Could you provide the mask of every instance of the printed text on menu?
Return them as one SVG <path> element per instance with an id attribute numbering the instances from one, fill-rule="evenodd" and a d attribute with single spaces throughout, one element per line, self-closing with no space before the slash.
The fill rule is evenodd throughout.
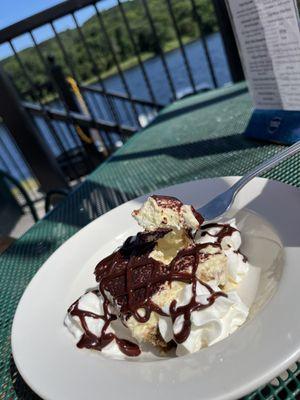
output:
<path id="1" fill-rule="evenodd" d="M 300 32 L 298 22 L 298 11 L 294 0 L 227 0 L 233 20 L 246 75 L 256 109 L 271 109 L 300 110 Z"/>

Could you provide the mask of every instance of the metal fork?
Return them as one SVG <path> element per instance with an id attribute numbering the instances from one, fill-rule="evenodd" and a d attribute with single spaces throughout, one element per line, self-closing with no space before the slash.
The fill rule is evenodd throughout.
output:
<path id="1" fill-rule="evenodd" d="M 294 144 L 286 149 L 276 154 L 272 157 L 259 165 L 249 172 L 235 183 L 234 185 L 224 192 L 220 194 L 208 203 L 202 207 L 196 210 L 201 214 L 205 221 L 213 220 L 218 218 L 224 214 L 225 212 L 229 210 L 238 192 L 251 180 L 255 177 L 269 170 L 275 166 L 282 161 L 295 154 L 300 150 L 300 140 Z"/>

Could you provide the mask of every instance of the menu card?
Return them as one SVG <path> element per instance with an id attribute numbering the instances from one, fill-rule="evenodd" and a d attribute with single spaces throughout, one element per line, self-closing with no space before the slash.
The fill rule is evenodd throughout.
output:
<path id="1" fill-rule="evenodd" d="M 252 96 L 255 108 L 260 109 L 295 110 L 300 110 L 300 35 L 297 6 L 294 0 L 226 0 L 232 20 L 246 76 Z"/>

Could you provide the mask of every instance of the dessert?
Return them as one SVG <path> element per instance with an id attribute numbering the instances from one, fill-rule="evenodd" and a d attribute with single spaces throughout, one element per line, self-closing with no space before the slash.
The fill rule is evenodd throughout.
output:
<path id="1" fill-rule="evenodd" d="M 120 248 L 98 263 L 94 272 L 97 285 L 95 289 L 88 291 L 69 307 L 65 320 L 65 325 L 78 341 L 77 347 L 99 350 L 105 353 L 129 356 L 140 356 L 146 343 L 160 350 L 161 354 L 166 354 L 174 347 L 177 356 L 194 352 L 213 344 L 229 335 L 245 322 L 249 309 L 242 301 L 236 291 L 238 285 L 246 275 L 249 267 L 246 257 L 240 252 L 241 236 L 233 220 L 222 223 L 203 224 L 203 217 L 191 206 L 185 205 L 179 200 L 173 197 L 155 195 L 148 198 L 139 210 L 133 211 L 132 215 L 144 230 L 133 237 L 129 237 Z"/>

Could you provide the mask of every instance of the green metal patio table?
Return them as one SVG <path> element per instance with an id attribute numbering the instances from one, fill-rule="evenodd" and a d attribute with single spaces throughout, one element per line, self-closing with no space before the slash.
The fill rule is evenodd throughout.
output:
<path id="1" fill-rule="evenodd" d="M 102 214 L 128 200 L 159 188 L 191 180 L 221 176 L 241 175 L 260 162 L 280 150 L 281 146 L 247 139 L 242 135 L 251 114 L 251 102 L 246 85 L 244 83 L 185 98 L 165 108 L 151 124 L 133 137 L 107 161 L 86 178 L 85 182 L 61 204 L 35 225 L 0 257 L 0 399 L 34 399 L 38 398 L 27 386 L 18 373 L 11 354 L 10 337 L 12 321 L 18 302 L 31 279 L 48 257 L 65 241 L 85 225 Z M 261 399 L 297 399 L 300 394 L 300 363 L 296 363 L 284 376 L 277 378 L 276 384 L 269 384 L 246 397 L 248 400 Z M 264 176 L 300 187 L 300 155 L 282 163 Z"/>

